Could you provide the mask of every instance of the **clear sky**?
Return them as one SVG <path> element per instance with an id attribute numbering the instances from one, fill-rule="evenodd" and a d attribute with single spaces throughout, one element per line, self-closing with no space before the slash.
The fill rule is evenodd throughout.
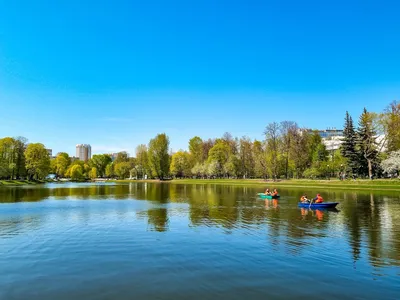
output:
<path id="1" fill-rule="evenodd" d="M 301 126 L 314 128 L 341 127 L 346 109 L 356 118 L 365 105 L 370 111 L 381 111 L 393 100 L 400 99 L 400 1 L 339 0 L 333 1 L 290 0 L 247 1 L 223 0 L 180 1 L 150 0 L 143 1 L 127 0 L 102 1 L 52 0 L 0 0 L 0 136 L 25 136 L 32 142 L 42 142 L 55 152 L 64 151 L 74 154 L 77 143 L 91 143 L 94 153 L 126 150 L 132 154 L 139 143 L 146 143 L 158 133 L 165 132 L 169 135 L 172 149 L 186 148 L 188 139 L 196 135 L 203 138 L 218 137 L 228 130 L 235 136 L 245 135 L 260 139 L 268 122 L 294 119 Z"/>

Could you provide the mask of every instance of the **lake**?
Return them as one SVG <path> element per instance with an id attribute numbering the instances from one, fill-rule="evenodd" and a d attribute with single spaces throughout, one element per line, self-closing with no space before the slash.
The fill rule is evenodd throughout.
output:
<path id="1" fill-rule="evenodd" d="M 202 184 L 189 185 L 150 183 L 113 184 L 109 183 L 89 184 L 66 183 L 18 187 L 0 187 L 0 299 L 75 299 L 297 299 L 301 297 L 309 299 L 400 299 L 400 196 L 398 192 L 367 192 L 280 188 L 280 200 L 261 200 L 255 195 L 266 188 Z M 296 206 L 303 191 L 312 197 L 319 191 L 326 200 L 340 202 L 336 210 L 328 211 L 301 209 Z"/>

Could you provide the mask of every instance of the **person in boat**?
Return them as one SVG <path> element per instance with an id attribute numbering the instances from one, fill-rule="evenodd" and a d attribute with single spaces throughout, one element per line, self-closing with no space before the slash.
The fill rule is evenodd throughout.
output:
<path id="1" fill-rule="evenodd" d="M 279 194 L 277 190 L 278 189 L 274 189 L 273 193 L 270 195 L 274 196 L 278 196 Z"/>
<path id="2" fill-rule="evenodd" d="M 320 194 L 316 194 L 318 195 L 313 199 L 313 203 L 323 203 L 324 201 L 321 195 Z"/>
<path id="3" fill-rule="evenodd" d="M 302 203 L 309 203 L 310 201 L 310 199 L 308 199 L 307 194 L 304 194 L 300 199 Z"/>
<path id="4" fill-rule="evenodd" d="M 271 195 L 270 189 L 268 187 L 265 192 L 265 195 Z"/>

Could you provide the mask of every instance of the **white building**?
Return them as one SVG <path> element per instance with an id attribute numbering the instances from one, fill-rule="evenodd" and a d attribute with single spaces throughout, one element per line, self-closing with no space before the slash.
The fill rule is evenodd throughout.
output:
<path id="1" fill-rule="evenodd" d="M 86 162 L 87 161 L 90 159 L 91 159 L 91 146 L 88 144 L 80 144 L 76 145 L 76 156 L 78 159 Z"/>

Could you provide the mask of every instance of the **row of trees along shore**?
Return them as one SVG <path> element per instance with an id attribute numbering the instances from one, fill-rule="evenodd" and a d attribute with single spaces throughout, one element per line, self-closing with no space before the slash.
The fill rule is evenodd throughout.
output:
<path id="1" fill-rule="evenodd" d="M 0 179 L 21 179 L 40 180 L 45 178 L 50 174 L 55 174 L 57 178 L 69 178 L 76 181 L 98 178 L 157 178 L 163 180 L 169 178 L 257 178 L 271 179 L 294 178 L 323 178 L 344 175 L 348 178 L 370 178 L 398 176 L 400 169 L 400 103 L 394 101 L 381 113 L 372 113 L 364 109 L 356 126 L 348 112 L 345 117 L 344 132 L 340 149 L 328 151 L 318 132 L 301 128 L 293 121 L 274 122 L 267 125 L 264 132 L 265 140 L 252 140 L 247 137 L 235 138 L 229 133 L 225 133 L 222 137 L 204 140 L 197 136 L 189 140 L 188 151 L 181 150 L 175 153 L 170 152 L 168 136 L 164 133 L 152 138 L 148 145 L 139 145 L 136 149 L 135 157 L 129 157 L 126 152 L 119 152 L 114 162 L 108 154 L 95 155 L 88 161 L 72 160 L 67 153 L 58 153 L 54 159 L 50 158 L 43 144 L 36 143 L 28 144 L 26 139 L 21 137 L 0 139 Z"/>

